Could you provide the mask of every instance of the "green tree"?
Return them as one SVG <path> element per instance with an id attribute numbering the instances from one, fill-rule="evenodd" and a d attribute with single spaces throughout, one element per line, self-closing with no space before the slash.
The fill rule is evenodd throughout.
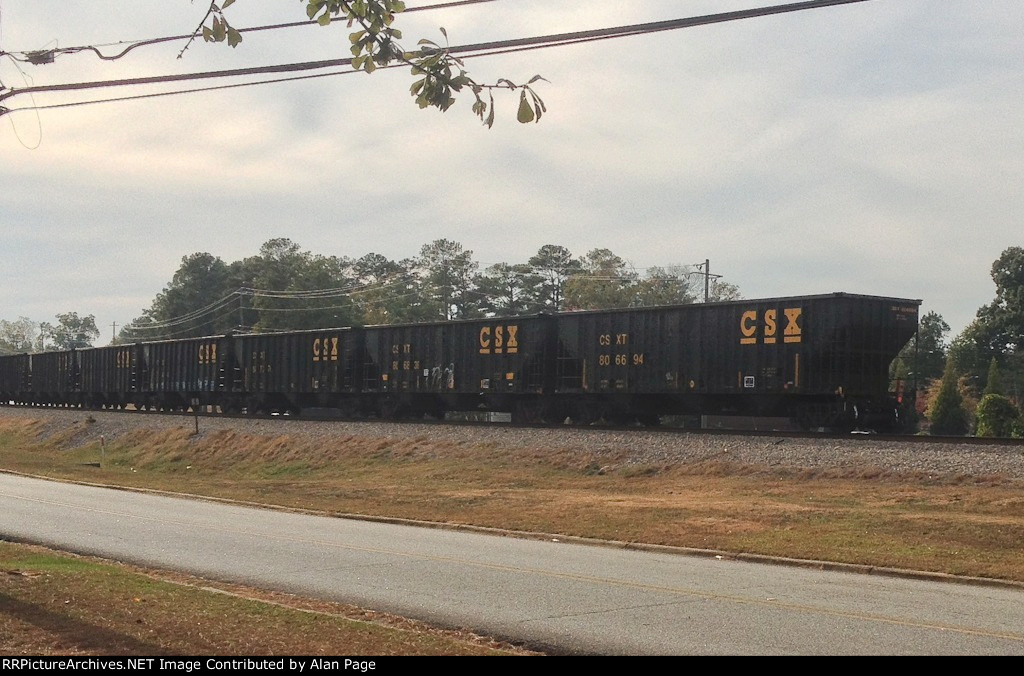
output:
<path id="1" fill-rule="evenodd" d="M 917 333 L 899 353 L 897 360 L 907 367 L 903 379 L 923 386 L 929 381 L 942 377 L 948 350 L 946 343 L 946 336 L 951 329 L 938 312 L 930 311 L 920 318 Z M 893 378 L 898 377 L 894 369 Z"/>
<path id="2" fill-rule="evenodd" d="M 1008 398 L 999 394 L 990 393 L 985 395 L 979 403 L 976 412 L 976 435 L 982 437 L 1008 437 L 1012 436 L 1015 424 L 1019 421 L 1020 413 Z"/>
<path id="3" fill-rule="evenodd" d="M 996 287 L 996 296 L 993 302 L 979 310 L 979 315 L 986 327 L 986 335 L 992 347 L 998 351 L 1018 353 L 1024 346 L 1024 247 L 1010 247 L 992 264 L 991 275 Z"/>
<path id="4" fill-rule="evenodd" d="M 540 282 L 541 277 L 533 273 L 532 268 L 526 264 L 510 265 L 506 263 L 498 263 L 487 268 L 483 274 L 476 278 L 476 287 L 481 297 L 480 302 L 481 309 L 486 313 L 501 316 L 514 316 L 528 313 L 531 307 L 530 290 Z"/>
<path id="5" fill-rule="evenodd" d="M 997 360 L 994 356 L 991 361 L 987 375 L 984 395 L 995 394 L 1003 395 L 1003 392 L 1000 371 Z"/>
<path id="6" fill-rule="evenodd" d="M 257 255 L 246 259 L 232 267 L 233 281 L 246 289 L 245 294 L 250 301 L 251 311 L 245 314 L 255 330 L 300 330 L 352 325 L 359 322 L 358 312 L 349 296 L 355 285 L 351 262 L 344 258 L 320 256 L 303 250 L 300 245 L 286 238 L 275 238 L 264 243 Z"/>
<path id="7" fill-rule="evenodd" d="M 432 107 L 444 112 L 455 103 L 455 95 L 466 90 L 474 96 L 473 111 L 489 128 L 494 124 L 493 90 L 520 91 L 517 119 L 522 123 L 538 121 L 547 108 L 532 86 L 543 77 L 536 75 L 524 84 L 515 84 L 504 77 L 493 84 L 483 84 L 471 79 L 462 61 L 450 53 L 447 47 L 426 39 L 420 40 L 418 50 L 406 51 L 399 42 L 402 32 L 393 26 L 396 16 L 405 10 L 404 0 L 301 0 L 306 6 L 306 15 L 324 27 L 336 20 L 344 20 L 355 31 L 348 35 L 353 68 L 370 73 L 380 67 L 403 65 L 410 67 L 416 79 L 409 91 L 420 108 Z M 230 25 L 224 12 L 236 0 L 215 0 L 210 6 L 193 38 L 201 35 L 207 42 L 225 42 L 234 48 L 244 40 L 242 34 Z M 447 39 L 445 28 L 440 28 L 441 34 Z M 488 101 L 482 98 L 487 91 Z"/>
<path id="8" fill-rule="evenodd" d="M 624 260 L 607 249 L 593 249 L 585 255 L 581 261 L 583 271 L 567 280 L 565 287 L 566 307 L 573 309 L 607 309 L 629 307 L 633 300 L 633 288 L 639 276 L 630 269 Z"/>
<path id="9" fill-rule="evenodd" d="M 223 260 L 209 253 L 199 252 L 182 257 L 181 263 L 170 282 L 156 297 L 144 314 L 121 332 L 122 340 L 154 340 L 166 337 L 170 338 L 197 337 L 222 333 L 233 325 L 234 315 L 227 314 L 235 301 L 229 298 L 233 290 L 229 285 L 229 267 Z"/>
<path id="10" fill-rule="evenodd" d="M 458 243 L 443 238 L 422 246 L 418 261 L 424 282 L 424 296 L 434 309 L 433 319 L 445 319 L 468 318 L 480 315 L 478 297 L 474 293 L 473 281 L 479 266 L 472 258 L 472 251 L 466 250 Z"/>
<path id="11" fill-rule="evenodd" d="M 395 262 L 380 254 L 370 253 L 356 260 L 352 266 L 356 279 L 356 287 L 353 297 L 358 308 L 363 322 L 369 325 L 399 323 L 413 320 L 409 311 L 419 297 L 419 281 L 410 265 L 411 261 Z"/>
<path id="12" fill-rule="evenodd" d="M 1008 247 L 992 265 L 991 275 L 996 287 L 996 294 L 993 302 L 980 308 L 975 319 L 951 344 L 950 350 L 962 370 L 979 377 L 984 377 L 992 359 L 996 358 L 1002 367 L 1000 378 L 1002 388 L 1012 397 L 1020 398 L 1024 393 L 1024 247 Z"/>
<path id="13" fill-rule="evenodd" d="M 95 315 L 89 315 L 81 318 L 75 311 L 56 315 L 57 325 L 44 324 L 44 331 L 53 347 L 59 350 L 65 350 L 90 347 L 98 337 L 100 333 L 95 323 Z"/>
<path id="14" fill-rule="evenodd" d="M 725 282 L 720 279 L 715 279 L 710 282 L 708 302 L 720 302 L 738 300 L 742 298 L 738 286 L 731 283 Z"/>
<path id="15" fill-rule="evenodd" d="M 40 339 L 42 335 L 40 329 L 40 324 L 25 317 L 19 317 L 16 321 L 0 320 L 0 354 L 24 353 L 42 349 Z"/>
<path id="16" fill-rule="evenodd" d="M 947 356 L 955 361 L 964 372 L 974 375 L 979 375 L 983 373 L 992 359 L 996 354 L 985 339 L 986 330 L 984 324 L 978 317 L 971 322 L 949 344 Z"/>
<path id="17" fill-rule="evenodd" d="M 541 247 L 535 255 L 528 259 L 528 263 L 536 277 L 531 293 L 531 311 L 549 311 L 556 312 L 563 309 L 565 284 L 570 277 L 579 273 L 582 269 L 582 263 L 574 257 L 566 247 L 548 244 Z"/>
<path id="18" fill-rule="evenodd" d="M 687 266 L 670 266 L 666 268 L 658 267 L 649 268 L 645 276 L 634 285 L 633 292 L 634 296 L 632 305 L 640 307 L 648 307 L 694 303 L 697 299 L 692 282 L 692 270 Z"/>
<path id="19" fill-rule="evenodd" d="M 967 412 L 964 407 L 964 401 L 958 387 L 958 376 L 955 364 L 952 359 L 947 359 L 939 391 L 929 407 L 928 416 L 930 423 L 930 433 L 937 435 L 966 435 L 969 429 Z"/>
<path id="20" fill-rule="evenodd" d="M 183 257 L 181 265 L 170 282 L 141 316 L 121 332 L 120 341 L 141 341 L 214 335 L 234 330 L 301 330 L 358 324 L 361 316 L 349 295 L 354 285 L 354 275 L 351 262 L 343 258 L 314 255 L 287 238 L 275 238 L 264 243 L 256 255 L 229 264 L 208 253 L 198 253 Z"/>

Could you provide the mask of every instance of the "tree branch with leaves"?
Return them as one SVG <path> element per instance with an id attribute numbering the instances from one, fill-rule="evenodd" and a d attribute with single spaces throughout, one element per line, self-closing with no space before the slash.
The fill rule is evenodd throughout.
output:
<path id="1" fill-rule="evenodd" d="M 526 84 L 517 84 L 506 78 L 500 78 L 493 84 L 482 84 L 471 78 L 462 60 L 451 53 L 451 48 L 427 39 L 418 40 L 418 50 L 406 51 L 398 42 L 402 37 L 401 31 L 393 26 L 396 16 L 407 9 L 403 0 L 299 0 L 305 4 L 307 17 L 325 27 L 337 20 L 346 20 L 349 28 L 354 30 L 349 35 L 351 63 L 354 69 L 372 73 L 378 68 L 403 64 L 410 67 L 415 80 L 409 91 L 420 109 L 433 107 L 445 113 L 455 102 L 457 94 L 468 90 L 474 97 L 472 111 L 490 129 L 494 122 L 494 90 L 520 91 L 517 118 L 520 123 L 538 122 L 547 109 L 542 99 L 533 88 L 533 84 L 545 79 L 536 74 Z M 242 42 L 242 32 L 229 24 L 224 12 L 236 0 L 213 1 L 189 44 L 200 34 L 206 42 L 226 42 L 234 48 Z M 443 27 L 439 29 L 447 42 L 447 33 Z"/>

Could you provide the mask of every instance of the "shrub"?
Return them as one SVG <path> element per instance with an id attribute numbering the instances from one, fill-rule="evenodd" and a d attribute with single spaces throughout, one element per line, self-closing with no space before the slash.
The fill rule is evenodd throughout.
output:
<path id="1" fill-rule="evenodd" d="M 976 432 L 977 436 L 986 437 L 1010 437 L 1013 433 L 1015 423 L 1019 423 L 1019 413 L 1011 401 L 1005 396 L 998 394 L 986 394 L 978 405 L 976 423 L 977 427 Z"/>

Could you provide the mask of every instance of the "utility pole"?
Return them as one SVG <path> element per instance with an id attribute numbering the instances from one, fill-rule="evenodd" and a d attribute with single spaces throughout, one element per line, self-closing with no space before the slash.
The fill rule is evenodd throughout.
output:
<path id="1" fill-rule="evenodd" d="M 705 292 L 704 302 L 707 303 L 709 299 L 710 268 L 709 267 L 710 264 L 709 259 L 706 259 L 704 265 Z"/>
<path id="2" fill-rule="evenodd" d="M 705 303 L 709 302 L 710 292 L 710 282 L 712 278 L 718 279 L 723 275 L 712 275 L 710 272 L 710 260 L 706 258 L 703 264 L 696 264 L 695 266 L 698 270 L 702 270 L 704 278 L 704 301 Z"/>

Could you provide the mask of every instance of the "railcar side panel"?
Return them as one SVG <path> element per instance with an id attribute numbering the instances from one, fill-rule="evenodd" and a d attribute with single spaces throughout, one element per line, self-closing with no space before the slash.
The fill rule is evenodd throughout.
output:
<path id="1" fill-rule="evenodd" d="M 499 318 L 463 322 L 451 324 L 447 346 L 448 354 L 446 361 L 454 365 L 461 375 L 454 388 L 460 393 L 477 394 L 506 404 L 498 408 L 509 408 L 507 402 L 509 395 L 540 394 L 548 383 L 547 373 L 553 329 L 553 318 L 542 315 L 533 317 Z"/>
<path id="2" fill-rule="evenodd" d="M 234 351 L 237 355 L 240 378 L 238 389 L 240 394 L 250 395 L 265 407 L 273 409 L 335 406 L 342 400 L 338 395 L 355 393 L 358 388 L 359 348 L 358 333 L 355 329 L 337 328 L 309 331 L 269 334 L 253 334 L 237 336 L 233 339 Z"/>
<path id="3" fill-rule="evenodd" d="M 43 405 L 64 405 L 71 402 L 78 387 L 78 352 L 72 351 L 50 352 L 31 355 L 30 364 L 32 375 L 31 388 L 34 402 Z"/>
<path id="4" fill-rule="evenodd" d="M 449 325 L 444 324 L 417 324 L 370 327 L 364 329 L 367 350 L 380 377 L 375 384 L 375 391 L 393 393 L 431 393 L 440 394 L 453 391 L 458 380 L 454 371 L 455 365 L 445 361 Z"/>
<path id="5" fill-rule="evenodd" d="M 88 348 L 77 351 L 79 361 L 80 379 L 80 398 L 83 405 L 93 407 L 125 405 L 130 402 L 137 391 L 136 369 L 138 365 L 135 345 Z"/>
<path id="6" fill-rule="evenodd" d="M 225 358 L 232 352 L 228 337 L 221 336 L 208 337 L 146 343 L 141 351 L 146 363 L 146 391 L 153 404 L 168 408 L 185 408 L 192 405 L 193 400 L 198 399 L 201 406 L 219 403 L 218 394 L 224 390 L 227 377 Z"/>
<path id="7" fill-rule="evenodd" d="M 0 356 L 0 403 L 25 403 L 29 394 L 31 382 L 30 354 L 16 354 L 14 355 Z"/>

